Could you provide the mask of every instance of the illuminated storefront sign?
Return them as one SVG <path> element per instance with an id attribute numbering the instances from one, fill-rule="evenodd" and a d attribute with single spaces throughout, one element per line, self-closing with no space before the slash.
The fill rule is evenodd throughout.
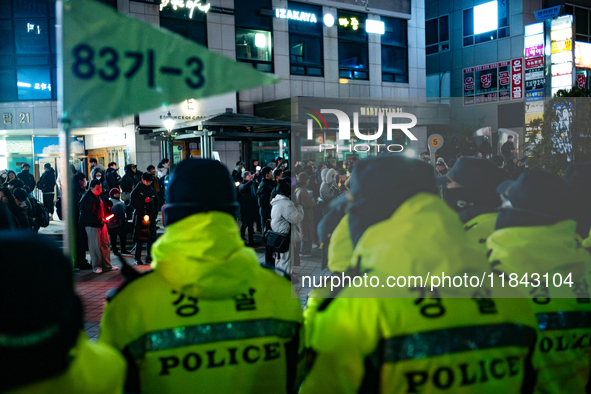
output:
<path id="1" fill-rule="evenodd" d="M 359 19 L 356 17 L 340 17 L 339 16 L 338 21 L 339 26 L 346 28 L 350 28 L 353 30 L 358 30 L 359 26 Z"/>
<path id="2" fill-rule="evenodd" d="M 568 89 L 572 87 L 573 81 L 573 59 L 572 52 L 573 48 L 572 31 L 572 25 L 573 19 L 572 15 L 567 15 L 551 20 L 551 60 L 552 64 L 551 69 L 551 91 L 553 96 L 559 89 Z"/>
<path id="3" fill-rule="evenodd" d="M 275 10 L 275 17 L 281 19 L 285 19 L 297 21 L 313 23 L 317 23 L 317 16 L 313 13 L 304 12 L 286 9 L 279 8 Z"/>
<path id="4" fill-rule="evenodd" d="M 567 40 L 563 41 L 553 42 L 551 44 L 551 52 L 552 54 L 570 51 L 572 50 L 572 40 Z"/>
<path id="5" fill-rule="evenodd" d="M 575 42 L 575 52 L 574 56 L 575 58 L 575 66 L 583 68 L 591 68 L 591 43 Z"/>
<path id="6" fill-rule="evenodd" d="M 572 74 L 572 62 L 566 62 L 568 63 L 554 64 L 551 67 L 551 75 L 554 76 L 558 76 L 563 75 Z"/>
<path id="7" fill-rule="evenodd" d="M 512 94 L 512 99 L 519 99 L 523 98 L 523 59 L 520 58 L 512 60 L 512 68 L 511 72 L 512 76 L 511 86 Z"/>
<path id="8" fill-rule="evenodd" d="M 572 38 L 572 28 L 565 28 L 567 29 L 563 29 L 551 32 L 551 38 L 552 42 L 562 41 L 571 40 Z"/>
<path id="9" fill-rule="evenodd" d="M 541 67 L 545 64 L 544 63 L 543 57 L 538 57 L 534 58 L 526 59 L 525 64 L 525 68 L 528 69 L 534 68 Z"/>
<path id="10" fill-rule="evenodd" d="M 464 105 L 468 105 L 500 101 L 523 99 L 523 67 L 524 61 L 521 57 L 510 61 L 506 61 L 484 65 L 463 69 L 463 79 Z"/>
<path id="11" fill-rule="evenodd" d="M 544 46 L 542 45 L 538 45 L 533 47 L 525 48 L 525 57 L 527 58 L 540 56 L 544 54 Z"/>
<path id="12" fill-rule="evenodd" d="M 166 7 L 171 7 L 175 10 L 185 8 L 190 10 L 189 14 L 189 18 L 192 18 L 195 8 L 204 13 L 208 12 L 211 6 L 209 3 L 203 5 L 200 0 L 161 0 L 160 7 L 160 12 Z"/>

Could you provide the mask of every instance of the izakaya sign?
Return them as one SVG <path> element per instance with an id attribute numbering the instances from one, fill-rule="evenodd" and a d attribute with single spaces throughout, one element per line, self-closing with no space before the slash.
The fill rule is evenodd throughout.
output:
<path id="1" fill-rule="evenodd" d="M 507 61 L 468 68 L 463 70 L 464 105 L 468 105 L 481 103 L 521 99 L 523 98 L 523 58 L 518 58 L 511 61 Z"/>
<path id="2" fill-rule="evenodd" d="M 275 14 L 276 18 L 282 19 L 286 19 L 305 22 L 317 23 L 317 16 L 313 13 L 304 12 L 286 9 L 279 8 L 275 10 Z"/>

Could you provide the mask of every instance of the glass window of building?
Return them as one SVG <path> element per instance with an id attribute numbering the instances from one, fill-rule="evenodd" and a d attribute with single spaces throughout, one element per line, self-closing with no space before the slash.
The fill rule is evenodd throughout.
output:
<path id="1" fill-rule="evenodd" d="M 574 15 L 574 24 L 576 37 L 575 40 L 582 42 L 591 42 L 591 3 L 589 8 L 575 6 L 567 4 L 565 7 L 565 14 L 570 15 Z"/>
<path id="2" fill-rule="evenodd" d="M 304 18 L 307 20 L 288 20 L 289 32 L 290 58 L 290 74 L 295 75 L 323 76 L 323 34 L 322 7 L 294 2 L 288 2 L 288 9 L 302 13 L 314 15 L 314 18 Z"/>
<path id="3" fill-rule="evenodd" d="M 463 10 L 463 46 L 468 46 L 508 37 L 510 36 L 510 23 L 509 0 L 494 0 L 475 7 Z"/>
<path id="4" fill-rule="evenodd" d="M 56 77 L 55 6 L 55 1 L 43 0 L 5 0 L 0 2 L 0 45 L 0 101 L 39 100 L 56 99 Z"/>
<path id="5" fill-rule="evenodd" d="M 273 72 L 273 53 L 272 28 L 273 24 L 272 17 L 272 7 L 271 0 L 251 0 L 247 1 L 235 1 L 235 22 L 236 61 L 251 63 L 253 67 L 262 72 Z"/>
<path id="6" fill-rule="evenodd" d="M 426 53 L 427 55 L 449 50 L 449 18 L 448 14 L 443 16 L 426 21 L 425 25 L 426 29 Z"/>
<path id="7" fill-rule="evenodd" d="M 192 8 L 179 7 L 175 10 L 171 4 L 161 9 L 160 14 L 160 26 L 204 46 L 207 46 L 207 35 L 206 14 L 202 12 L 197 8 L 190 9 Z"/>
<path id="8" fill-rule="evenodd" d="M 381 37 L 382 80 L 385 82 L 397 82 L 408 83 L 408 53 L 407 30 L 407 20 L 395 18 L 381 17 L 385 25 L 385 32 Z"/>
<path id="9" fill-rule="evenodd" d="M 368 15 L 339 10 L 337 18 L 338 28 L 338 46 L 339 68 L 339 77 L 346 79 L 354 79 L 369 80 L 369 75 L 368 36 L 362 25 Z"/>

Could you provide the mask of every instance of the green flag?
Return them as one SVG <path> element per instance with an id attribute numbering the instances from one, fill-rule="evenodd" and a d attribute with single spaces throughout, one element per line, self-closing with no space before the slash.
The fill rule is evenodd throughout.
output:
<path id="1" fill-rule="evenodd" d="M 109 7 L 92 0 L 73 0 L 64 2 L 63 37 L 64 87 L 64 118 L 70 121 L 71 127 L 78 127 L 159 107 L 164 105 L 178 103 L 190 98 L 199 98 L 266 85 L 279 81 L 276 77 L 256 71 L 249 65 L 235 62 L 185 38 L 126 16 Z"/>

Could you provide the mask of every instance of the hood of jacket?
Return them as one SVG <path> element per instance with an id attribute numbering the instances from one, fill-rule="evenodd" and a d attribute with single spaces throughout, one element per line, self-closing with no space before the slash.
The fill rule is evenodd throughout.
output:
<path id="1" fill-rule="evenodd" d="M 290 203 L 291 202 L 290 198 L 280 194 L 278 194 L 270 201 L 271 206 L 274 206 L 278 204 Z"/>
<path id="2" fill-rule="evenodd" d="M 512 227 L 505 228 L 495 231 L 487 240 L 487 247 L 492 250 L 488 261 L 500 261 L 502 270 L 509 272 L 514 272 L 519 275 L 525 273 L 538 273 L 542 275 L 547 272 L 560 271 L 563 266 L 568 272 L 573 271 L 573 279 L 576 279 L 574 270 L 577 266 L 582 269 L 591 262 L 591 256 L 576 239 L 576 222 L 572 220 L 565 220 L 552 225 L 544 226 Z M 583 271 L 578 273 L 583 276 Z"/>
<path id="3" fill-rule="evenodd" d="M 336 170 L 332 169 L 329 169 L 326 174 L 325 177 L 325 182 L 329 184 L 333 183 L 335 181 L 337 174 Z"/>
<path id="4" fill-rule="evenodd" d="M 132 164 L 129 164 L 125 166 L 125 174 L 129 175 L 133 177 L 136 173 L 135 174 L 132 170 L 133 166 Z"/>
<path id="5" fill-rule="evenodd" d="M 437 196 L 429 193 L 418 193 L 401 204 L 389 219 L 372 225 L 364 232 L 354 250 L 353 261 L 357 261 L 360 256 L 362 268 L 375 268 L 379 271 L 394 276 L 421 276 L 424 281 L 427 275 L 457 275 L 472 274 L 481 276 L 488 267 L 486 256 L 479 247 L 470 241 L 456 212 Z"/>
<path id="6" fill-rule="evenodd" d="M 172 287 L 195 298 L 214 299 L 224 299 L 248 292 L 249 288 L 253 286 L 256 276 L 254 271 L 259 268 L 258 259 L 253 249 L 245 247 L 244 242 L 240 237 L 238 226 L 231 215 L 217 211 L 210 211 L 189 216 L 167 227 L 165 232 L 152 247 L 153 269 L 159 275 Z"/>
<path id="7" fill-rule="evenodd" d="M 320 177 L 321 175 L 321 181 L 322 183 L 326 182 L 326 176 L 329 170 L 328 168 L 324 168 L 321 172 Z"/>

